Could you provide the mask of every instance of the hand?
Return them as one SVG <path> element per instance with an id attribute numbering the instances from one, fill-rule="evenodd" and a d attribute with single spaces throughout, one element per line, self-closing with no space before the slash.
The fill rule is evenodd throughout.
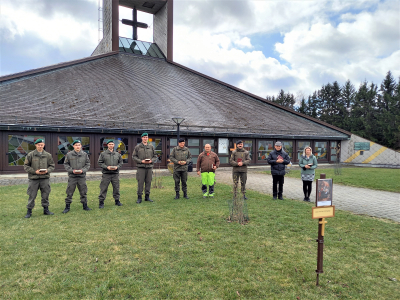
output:
<path id="1" fill-rule="evenodd" d="M 150 161 L 142 160 L 143 165 L 144 164 L 148 164 L 151 163 L 151 159 Z"/>
<path id="2" fill-rule="evenodd" d="M 46 171 L 40 172 L 40 170 L 36 170 L 35 173 L 38 175 L 43 175 L 47 173 L 47 168 Z"/>
<path id="3" fill-rule="evenodd" d="M 280 163 L 284 162 L 283 161 L 283 159 L 279 159 L 275 162 Z"/>
<path id="4" fill-rule="evenodd" d="M 73 170 L 73 173 L 76 174 L 81 174 L 82 172 L 82 170 Z"/>
<path id="5" fill-rule="evenodd" d="M 186 163 L 186 161 L 179 161 L 180 166 L 181 165 L 185 165 Z"/>
<path id="6" fill-rule="evenodd" d="M 200 171 L 197 171 L 197 174 L 200 175 Z"/>
<path id="7" fill-rule="evenodd" d="M 238 166 L 243 166 L 243 162 L 238 162 Z"/>
<path id="8" fill-rule="evenodd" d="M 215 166 L 211 168 L 214 170 L 216 170 L 218 168 Z"/>
<path id="9" fill-rule="evenodd" d="M 305 165 L 305 168 L 308 169 L 311 167 L 309 165 Z"/>

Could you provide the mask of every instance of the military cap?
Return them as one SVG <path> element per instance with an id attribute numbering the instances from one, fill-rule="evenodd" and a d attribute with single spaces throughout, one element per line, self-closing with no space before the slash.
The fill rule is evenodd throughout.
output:
<path id="1" fill-rule="evenodd" d="M 183 138 L 179 138 L 179 139 L 178 143 L 185 142 L 185 139 Z"/>
<path id="2" fill-rule="evenodd" d="M 243 141 L 241 140 L 237 140 L 236 143 L 236 145 L 243 143 Z"/>
<path id="3" fill-rule="evenodd" d="M 75 140 L 72 142 L 72 146 L 73 145 L 77 143 L 81 143 L 81 141 L 79 140 Z"/>
<path id="4" fill-rule="evenodd" d="M 34 143 L 35 145 L 39 143 L 44 143 L 44 140 L 42 139 L 37 139 Z"/>
<path id="5" fill-rule="evenodd" d="M 110 143 L 114 143 L 114 140 L 111 139 L 106 141 L 106 145 L 108 145 Z"/>
<path id="6" fill-rule="evenodd" d="M 143 133 L 141 136 L 141 137 L 148 136 L 148 133 Z"/>

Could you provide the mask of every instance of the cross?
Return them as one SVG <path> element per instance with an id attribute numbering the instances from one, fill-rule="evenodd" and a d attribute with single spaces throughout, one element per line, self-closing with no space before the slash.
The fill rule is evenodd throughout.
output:
<path id="1" fill-rule="evenodd" d="M 138 40 L 137 30 L 138 26 L 140 28 L 148 28 L 148 25 L 137 21 L 137 10 L 135 6 L 133 9 L 133 19 L 132 21 L 127 19 L 122 19 L 122 23 L 133 27 L 133 40 Z"/>
<path id="2" fill-rule="evenodd" d="M 324 218 L 323 217 L 321 221 L 319 221 L 319 225 L 320 224 L 322 225 L 321 232 L 321 236 L 325 236 L 324 235 L 325 224 L 328 222 L 324 220 L 326 219 Z"/>
<path id="3" fill-rule="evenodd" d="M 230 151 L 232 151 L 236 150 L 236 143 L 234 143 L 234 148 L 230 148 Z"/>

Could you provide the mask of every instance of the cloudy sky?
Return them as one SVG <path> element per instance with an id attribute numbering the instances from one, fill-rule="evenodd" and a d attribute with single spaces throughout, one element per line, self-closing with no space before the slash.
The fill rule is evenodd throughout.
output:
<path id="1" fill-rule="evenodd" d="M 263 97 L 277 94 L 281 88 L 296 95 L 308 95 L 325 84 L 337 80 L 341 85 L 349 78 L 356 87 L 364 80 L 380 84 L 388 70 L 396 77 L 400 77 L 400 0 L 336 0 L 332 1 L 316 0 L 301 1 L 265 0 L 252 1 L 240 0 L 174 0 L 174 58 L 176 62 Z M 98 43 L 98 0 L 0 0 L 0 76 L 90 56 Z M 151 27 L 146 30 L 141 29 L 138 34 L 140 40 L 152 41 L 152 15 L 139 13 L 139 21 L 148 23 Z M 132 29 L 120 23 L 120 35 L 130 37 Z M 131 10 L 120 7 L 120 18 L 131 18 Z"/>

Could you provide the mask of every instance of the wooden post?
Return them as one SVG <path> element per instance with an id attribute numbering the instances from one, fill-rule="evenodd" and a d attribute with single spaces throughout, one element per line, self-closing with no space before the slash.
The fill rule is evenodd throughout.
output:
<path id="1" fill-rule="evenodd" d="M 316 271 L 317 275 L 316 284 L 318 287 L 319 283 L 319 274 L 323 273 L 323 257 L 324 237 L 324 231 L 323 233 L 325 222 L 326 222 L 324 218 L 319 218 L 318 233 L 318 239 L 316 240 L 318 244 L 317 259 L 317 267 Z M 326 179 L 326 174 L 320 174 L 320 179 Z M 316 192 L 318 192 L 318 189 L 316 189 Z"/>

